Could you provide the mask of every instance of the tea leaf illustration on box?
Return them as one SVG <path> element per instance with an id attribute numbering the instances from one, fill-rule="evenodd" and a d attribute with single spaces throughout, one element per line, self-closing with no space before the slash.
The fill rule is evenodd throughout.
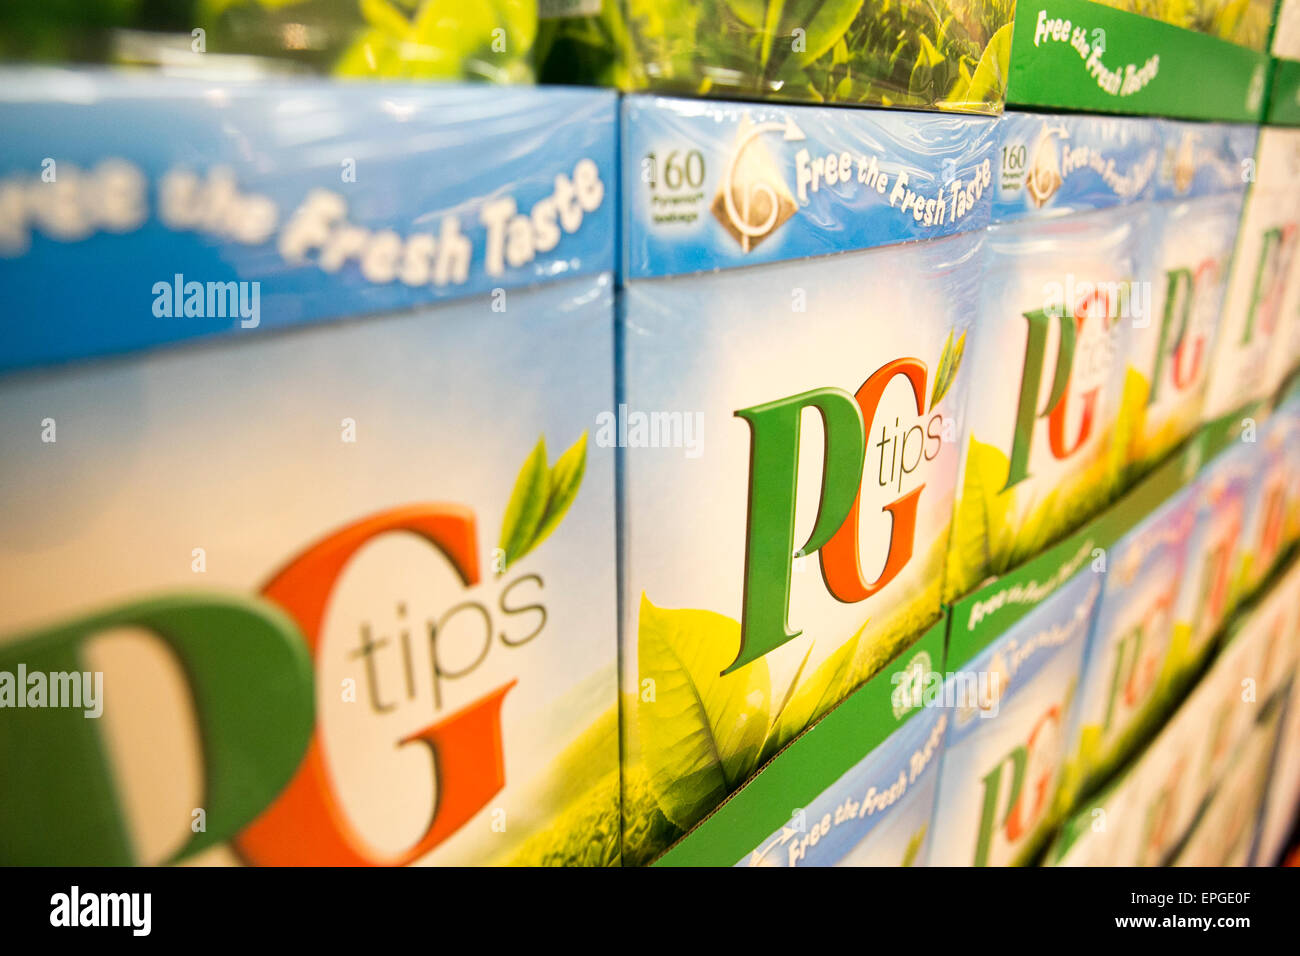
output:
<path id="1" fill-rule="evenodd" d="M 955 380 L 965 350 L 966 334 L 964 330 L 954 343 L 954 330 L 950 330 L 944 344 L 935 377 L 929 407 L 932 411 L 951 387 Z"/>
<path id="2" fill-rule="evenodd" d="M 1115 428 L 1115 439 L 1112 452 L 1117 456 L 1116 463 L 1117 469 L 1126 469 L 1130 462 L 1138 463 L 1144 455 L 1144 438 L 1147 402 L 1150 389 L 1147 378 L 1129 366 L 1125 374 L 1120 406 Z"/>
<path id="3" fill-rule="evenodd" d="M 719 676 L 740 647 L 740 624 L 724 615 L 698 610 L 671 610 L 656 608 L 643 594 L 640 606 L 638 636 L 638 661 L 640 682 L 653 681 L 654 702 L 640 705 L 637 712 L 643 758 L 650 773 L 652 787 L 664 816 L 685 830 L 756 769 L 768 727 L 771 683 L 766 662 L 761 659 L 727 676 Z"/>
<path id="4" fill-rule="evenodd" d="M 823 661 L 804 683 L 799 683 L 803 670 L 802 664 L 792 683 L 780 711 L 776 714 L 772 728 L 764 744 L 760 765 L 780 750 L 804 729 L 831 709 L 844 695 L 845 685 L 850 677 L 860 640 L 867 625 L 866 621 L 856 633 Z M 804 659 L 805 664 L 811 654 L 812 644 Z"/>
<path id="5" fill-rule="evenodd" d="M 900 864 L 903 867 L 909 867 L 913 865 L 917 855 L 923 844 L 928 828 L 928 824 L 924 824 L 910 837 Z"/>
<path id="6" fill-rule="evenodd" d="M 1110 502 L 1117 474 L 1108 436 L 1095 460 L 1071 479 L 1062 481 L 1040 500 L 1022 502 L 1015 489 L 1003 491 L 1009 469 L 1009 459 L 998 447 L 970 438 L 966 466 L 949 549 L 944 594 L 949 601 L 969 593 L 983 580 L 1010 570 L 1080 526 Z"/>
<path id="7" fill-rule="evenodd" d="M 1012 514 L 1013 492 L 999 493 L 1009 472 L 1009 459 L 998 447 L 978 441 L 972 437 L 969 444 L 965 471 L 952 533 L 945 587 L 946 597 L 953 598 L 969 592 L 985 577 L 997 571 L 1009 558 L 1013 542 L 1008 518 Z"/>
<path id="8" fill-rule="evenodd" d="M 557 527 L 575 499 L 585 472 L 587 434 L 585 430 L 577 441 L 558 458 L 554 466 L 548 468 L 545 438 L 541 438 L 526 460 L 518 476 L 504 515 L 499 547 L 504 556 L 498 574 L 535 548 Z"/>
<path id="9" fill-rule="evenodd" d="M 805 729 L 817 722 L 857 687 L 878 673 L 937 618 L 946 535 L 940 535 L 926 556 L 925 582 L 913 595 L 870 626 L 865 622 L 808 675 L 807 665 L 815 645 L 811 644 L 775 709 L 769 668 L 762 658 L 722 677 L 721 670 L 735 657 L 740 645 L 740 625 L 736 620 L 708 610 L 658 608 L 642 594 L 638 625 L 638 687 L 653 686 L 655 695 L 648 701 L 629 694 L 624 705 L 635 714 L 639 739 L 628 748 L 640 754 L 627 761 L 624 784 L 624 857 L 628 863 L 648 862 L 680 834 L 694 825 Z"/>

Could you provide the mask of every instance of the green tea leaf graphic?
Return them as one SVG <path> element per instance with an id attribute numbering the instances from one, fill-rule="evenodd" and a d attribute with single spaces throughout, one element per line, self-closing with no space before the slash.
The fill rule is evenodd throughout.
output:
<path id="1" fill-rule="evenodd" d="M 913 865 L 916 857 L 924 841 L 926 833 L 928 829 L 928 824 L 923 824 L 909 839 L 900 865 L 903 867 L 909 867 Z"/>
<path id="2" fill-rule="evenodd" d="M 756 769 L 769 720 L 770 680 L 767 664 L 761 659 L 723 677 L 719 673 L 733 660 L 740 646 L 740 623 L 723 615 L 703 610 L 657 608 L 642 594 L 638 616 L 638 686 L 653 688 L 653 700 L 637 697 L 636 710 L 642 758 L 655 797 L 666 819 L 686 830 L 720 802 Z"/>
<path id="3" fill-rule="evenodd" d="M 1122 474 L 1132 464 L 1140 464 L 1146 427 L 1146 415 L 1150 387 L 1146 377 L 1131 366 L 1126 369 L 1119 411 L 1115 423 L 1115 440 L 1112 447 L 1112 453 L 1115 457 L 1114 466 L 1117 474 Z"/>
<path id="4" fill-rule="evenodd" d="M 587 434 L 585 430 L 578 440 L 558 458 L 549 475 L 549 495 L 543 515 L 525 553 L 537 547 L 560 523 L 575 499 L 585 473 Z"/>
<path id="5" fill-rule="evenodd" d="M 1061 489 L 1055 488 L 1042 501 L 1032 505 L 1022 522 L 1016 536 L 1017 540 L 1011 564 L 1018 564 L 1021 556 L 1026 559 L 1046 548 L 1063 529 L 1059 520 L 1060 508 L 1059 498 Z"/>
<path id="6" fill-rule="evenodd" d="M 951 365 L 953 357 L 953 348 L 954 330 L 950 330 L 944 342 L 939 363 L 935 373 L 929 407 L 931 411 L 935 408 L 939 400 L 947 389 L 948 371 Z"/>
<path id="7" fill-rule="evenodd" d="M 803 730 L 828 712 L 843 696 L 848 689 L 845 685 L 847 677 L 851 672 L 860 639 L 867 625 L 866 621 L 862 626 L 824 661 L 817 668 L 795 691 L 786 705 L 782 707 L 764 743 L 760 764 L 776 753 Z"/>
<path id="8" fill-rule="evenodd" d="M 949 382 L 949 388 L 958 373 L 964 354 L 967 333 L 964 330 L 958 338 L 954 348 L 954 353 L 948 370 Z"/>
<path id="9" fill-rule="evenodd" d="M 945 596 L 949 599 L 965 594 L 988 575 L 1003 569 L 1000 543 L 1006 540 L 1006 529 L 1014 500 L 1014 489 L 999 493 L 1007 478 L 1009 463 L 1007 456 L 996 446 L 972 438 L 968 449 L 963 482 L 955 516 L 950 546 Z"/>
<path id="10" fill-rule="evenodd" d="M 526 460 L 518 476 L 504 516 L 499 546 L 504 556 L 501 571 L 524 554 L 530 547 L 546 509 L 549 496 L 549 472 L 547 467 L 545 440 L 543 436 Z"/>
<path id="11" fill-rule="evenodd" d="M 815 646 L 810 642 L 809 646 L 802 659 L 779 705 L 772 715 L 773 723 L 777 722 L 797 690 L 801 677 Z"/>

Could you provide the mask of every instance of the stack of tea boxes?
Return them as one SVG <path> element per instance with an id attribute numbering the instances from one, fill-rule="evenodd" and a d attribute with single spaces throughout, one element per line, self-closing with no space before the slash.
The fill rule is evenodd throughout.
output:
<path id="1" fill-rule="evenodd" d="M 0 363 L 0 708 L 0 863 L 964 865 L 1271 863 L 1285 847 L 1300 786 L 1300 387 L 1300 129 L 1134 116 L 1008 111 L 997 117 L 560 89 L 156 79 L 103 72 L 21 70 L 0 77 L 0 291 L 7 313 Z M 970 99 L 985 103 L 981 69 L 962 74 Z"/>

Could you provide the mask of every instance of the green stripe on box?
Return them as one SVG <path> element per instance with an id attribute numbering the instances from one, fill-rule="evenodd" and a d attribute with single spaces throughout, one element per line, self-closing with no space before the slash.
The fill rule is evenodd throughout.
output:
<path id="1" fill-rule="evenodd" d="M 1300 126 L 1300 62 L 1292 60 L 1276 60 L 1274 66 L 1269 104 L 1266 121 L 1268 125 L 1289 126 Z"/>
<path id="2" fill-rule="evenodd" d="M 1263 112 L 1270 63 L 1268 55 L 1207 35 L 1084 0 L 1044 0 L 1022 3 L 1017 8 L 1008 83 L 1008 105 L 1229 121 L 1258 122 Z"/>
<path id="3" fill-rule="evenodd" d="M 915 711 L 895 715 L 893 706 L 894 672 L 906 670 L 918 652 L 928 653 L 932 668 L 943 673 L 947 619 L 945 615 L 883 669 L 770 760 L 759 772 L 659 858 L 654 866 L 734 866 L 783 825 L 789 823 L 793 807 L 807 805 L 877 747 Z"/>

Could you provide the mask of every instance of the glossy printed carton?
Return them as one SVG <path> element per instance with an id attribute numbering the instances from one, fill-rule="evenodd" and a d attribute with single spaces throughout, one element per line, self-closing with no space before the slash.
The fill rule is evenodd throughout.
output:
<path id="1" fill-rule="evenodd" d="M 1256 133 L 1255 127 L 1163 121 L 1159 123 L 1162 147 L 1147 224 L 1151 241 L 1145 270 L 1152 285 L 1151 314 L 1135 319 L 1128 349 L 1121 432 L 1128 446 L 1123 451 L 1127 481 L 1148 470 L 1197 427 L 1210 371 L 1210 359 L 1220 315 Z"/>
<path id="2" fill-rule="evenodd" d="M 1101 791 L 1077 800 L 1047 858 L 1056 865 L 1163 865 L 1179 850 L 1193 825 L 1202 833 L 1195 843 L 1210 844 L 1209 834 L 1217 826 L 1240 857 L 1248 816 L 1229 812 L 1232 801 L 1255 800 L 1256 775 L 1271 765 L 1267 747 L 1252 741 L 1254 728 L 1289 691 L 1297 650 L 1300 578 L 1292 567 L 1257 605 L 1246 613 L 1227 646 L 1146 747 Z M 1214 814 L 1222 819 L 1207 830 L 1197 821 L 1207 802 L 1234 773 L 1232 762 L 1243 746 L 1255 748 L 1250 759 L 1236 765 L 1247 777 L 1242 791 L 1229 784 L 1225 798 L 1213 797 Z M 1284 776 L 1275 778 L 1281 793 L 1292 783 L 1284 749 L 1278 751 Z M 1289 804 L 1281 814 L 1289 828 L 1293 809 Z M 1194 851 L 1209 858 L 1214 855 L 1205 849 Z"/>
<path id="3" fill-rule="evenodd" d="M 1293 379 L 1289 388 L 1283 389 L 1264 427 L 1265 441 L 1269 446 L 1276 448 L 1281 455 L 1285 489 L 1279 547 L 1284 551 L 1300 540 L 1300 379 Z"/>
<path id="4" fill-rule="evenodd" d="M 1300 797 L 1300 680 L 1296 680 L 1296 663 L 1300 658 L 1300 613 L 1296 613 L 1292 623 L 1288 651 L 1290 674 L 1281 676 L 1279 687 L 1284 704 L 1279 731 L 1279 741 L 1274 757 L 1254 860 L 1257 865 L 1271 865 L 1277 862 L 1286 845 L 1286 840 L 1294 823 L 1295 808 Z M 1286 595 L 1283 600 L 1295 605 L 1300 599 L 1300 565 L 1294 562 L 1275 586 Z"/>
<path id="5" fill-rule="evenodd" d="M 624 809 L 629 859 L 651 859 L 937 619 L 956 477 L 961 410 L 966 400 L 973 332 L 969 309 L 987 212 L 990 120 L 628 97 L 623 103 L 625 289 L 621 300 L 620 403 L 596 438 L 619 445 L 622 464 Z"/>
<path id="6" fill-rule="evenodd" d="M 1300 693 L 1296 689 L 1300 684 L 1293 675 L 1289 693 L 1280 720 L 1278 743 L 1274 755 L 1274 762 L 1265 794 L 1256 847 L 1253 856 L 1253 865 L 1266 866 L 1279 865 L 1289 844 L 1289 838 L 1295 822 L 1295 808 L 1300 801 Z"/>
<path id="7" fill-rule="evenodd" d="M 1251 479 L 1248 458 L 1229 447 L 1205 462 L 1187 491 L 1194 509 L 1194 520 L 1189 534 L 1175 619 L 1180 643 L 1183 647 L 1180 674 L 1190 674 L 1212 649 L 1214 638 L 1232 610 L 1232 584 L 1241 544 Z"/>
<path id="8" fill-rule="evenodd" d="M 1293 255 L 1290 263 L 1278 309 L 1278 322 L 1273 344 L 1269 351 L 1266 372 L 1267 387 L 1271 391 L 1286 388 L 1300 369 L 1300 256 Z M 1300 89 L 1300 64 L 1297 68 L 1297 89 Z"/>
<path id="9" fill-rule="evenodd" d="M 1268 783 L 1271 758 L 1276 746 L 1281 708 L 1274 701 L 1248 730 L 1233 753 L 1233 758 L 1217 788 L 1210 796 L 1202 813 L 1170 864 L 1181 867 L 1230 867 L 1247 865 L 1250 860 L 1260 813 Z"/>
<path id="10" fill-rule="evenodd" d="M 1253 169 L 1253 182 L 1246 197 L 1213 358 L 1203 417 L 1207 422 L 1229 414 L 1250 403 L 1265 398 L 1279 383 L 1268 373 L 1275 343 L 1284 342 L 1282 307 L 1300 225 L 1300 196 L 1293 187 L 1300 169 L 1300 130 L 1262 128 L 1256 151 L 1257 164 Z"/>
<path id="11" fill-rule="evenodd" d="M 1152 122 L 1119 118 L 1009 114 L 999 121 L 993 226 L 986 237 L 972 368 L 973 379 L 963 444 L 962 478 L 945 590 L 949 598 L 965 594 L 990 575 L 1004 573 L 1083 523 L 1113 497 L 1119 473 L 1117 424 L 1123 416 L 1124 357 L 1134 321 L 1148 320 L 1151 283 L 1143 278 L 1139 241 L 1160 150 Z"/>
<path id="12" fill-rule="evenodd" d="M 1289 499 L 1294 499 L 1295 493 L 1293 463 L 1287 459 L 1294 456 L 1294 449 L 1287 446 L 1286 441 L 1295 437 L 1289 422 L 1274 422 L 1271 415 L 1258 429 L 1257 440 L 1246 445 L 1244 449 L 1251 460 L 1252 475 L 1251 486 L 1247 496 L 1248 504 L 1244 514 L 1242 535 L 1230 598 L 1235 603 L 1256 591 L 1282 556 L 1286 540 L 1286 518 Z"/>
<path id="13" fill-rule="evenodd" d="M 13 75 L 2 84 L 0 290 L 15 320 L 4 343 L 0 411 L 6 493 L 0 505 L 0 703 L 8 676 L 28 675 L 27 703 L 46 674 L 81 675 L 101 691 L 99 720 L 72 709 L 31 706 L 1 712 L 0 754 L 25 780 L 0 792 L 0 858 L 9 863 L 246 862 L 264 864 L 483 863 L 616 863 L 619 853 L 613 450 L 590 440 L 594 421 L 612 399 L 615 97 L 600 93 L 161 81 L 94 74 Z"/>
<path id="14" fill-rule="evenodd" d="M 1105 554 L 1102 591 L 1081 674 L 1077 702 L 1071 718 L 1070 747 L 1070 788 L 1086 788 L 1101 778 L 1132 750 L 1166 699 L 1173 670 L 1181 660 L 1186 639 L 1175 612 L 1184 576 L 1187 544 L 1195 516 L 1192 495 L 1183 488 L 1138 520 Z M 1134 491 L 1134 511 L 1140 515 L 1149 501 L 1144 488 Z M 1119 502 L 1115 510 L 1126 509 L 1130 502 Z M 1152 480 L 1160 483 L 1165 477 L 1158 473 Z"/>
<path id="15" fill-rule="evenodd" d="M 1054 821 L 1054 803 L 1064 768 L 1070 715 L 1084 652 L 1102 582 L 1090 566 L 1101 540 L 1083 532 L 965 599 L 954 608 L 950 628 L 948 680 L 969 688 L 962 700 L 954 693 L 932 829 L 930 865 L 1014 866 L 1030 862 L 1049 835 Z"/>
<path id="16" fill-rule="evenodd" d="M 1132 866 L 1139 837 L 1140 814 L 1138 808 L 1138 792 L 1135 779 L 1126 775 L 1086 801 L 1076 814 L 1065 820 L 1045 856 L 1044 865 L 1063 866 Z"/>

